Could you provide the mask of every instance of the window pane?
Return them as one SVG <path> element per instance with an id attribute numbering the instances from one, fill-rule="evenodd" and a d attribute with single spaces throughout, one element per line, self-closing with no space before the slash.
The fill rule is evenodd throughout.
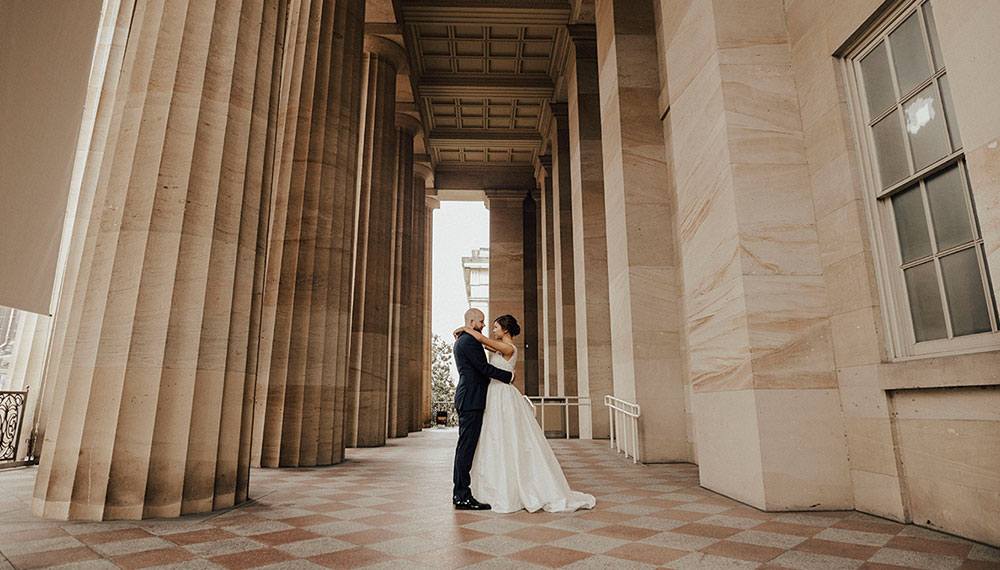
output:
<path id="1" fill-rule="evenodd" d="M 922 90 L 903 105 L 906 128 L 913 156 L 914 168 L 918 170 L 947 155 L 950 151 L 945 132 L 944 123 L 937 91 L 933 84 Z"/>
<path id="2" fill-rule="evenodd" d="M 915 337 L 917 342 L 945 338 L 947 334 L 934 262 L 929 262 L 905 270 L 904 275 L 908 294 Z"/>
<path id="3" fill-rule="evenodd" d="M 893 89 L 885 42 L 880 42 L 878 46 L 861 60 L 861 67 L 871 118 L 875 117 L 895 103 L 897 99 Z"/>
<path id="4" fill-rule="evenodd" d="M 916 11 L 889 35 L 898 84 L 901 96 L 910 92 L 922 82 L 930 77 L 931 73 L 927 58 L 923 36 L 917 14 Z"/>
<path id="5" fill-rule="evenodd" d="M 904 143 L 899 121 L 899 111 L 895 110 L 872 127 L 874 141 L 881 184 L 884 188 L 900 180 L 909 174 L 909 168 L 906 157 Z"/>
<path id="6" fill-rule="evenodd" d="M 952 150 L 956 150 L 962 146 L 957 120 L 955 116 L 953 103 L 950 91 L 950 85 L 948 79 L 947 74 L 943 74 L 938 81 L 940 90 L 945 114 L 948 132 L 950 136 Z"/>
<path id="7" fill-rule="evenodd" d="M 941 258 L 941 266 L 954 336 L 958 336 L 991 331 L 991 327 L 976 248 L 972 247 Z"/>
<path id="8" fill-rule="evenodd" d="M 927 31 L 933 59 L 935 70 L 941 70 L 944 66 L 943 59 L 941 52 L 932 9 L 931 2 L 926 2 L 922 7 L 925 21 L 927 26 Z"/>
<path id="9" fill-rule="evenodd" d="M 926 220 L 924 206 L 919 186 L 914 186 L 893 196 L 892 200 L 901 252 L 902 263 L 907 263 L 931 254 L 932 250 Z"/>
<path id="10" fill-rule="evenodd" d="M 964 193 L 965 194 L 958 164 L 930 178 L 925 181 L 938 251 L 945 250 L 972 241 L 974 237 Z"/>

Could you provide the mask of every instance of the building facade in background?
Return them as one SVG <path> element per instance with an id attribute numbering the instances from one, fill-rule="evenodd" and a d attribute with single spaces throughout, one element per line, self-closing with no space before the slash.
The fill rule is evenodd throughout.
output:
<path id="1" fill-rule="evenodd" d="M 471 251 L 471 255 L 462 257 L 463 272 L 468 308 L 478 309 L 488 315 L 489 303 L 489 248 L 478 248 Z"/>

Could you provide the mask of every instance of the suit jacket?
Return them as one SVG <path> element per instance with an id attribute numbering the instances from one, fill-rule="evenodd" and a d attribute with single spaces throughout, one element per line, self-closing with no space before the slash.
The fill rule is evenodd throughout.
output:
<path id="1" fill-rule="evenodd" d="M 487 391 L 491 377 L 509 384 L 513 378 L 511 372 L 503 370 L 489 364 L 486 358 L 482 344 L 471 335 L 463 332 L 456 341 L 453 349 L 457 368 L 459 373 L 459 380 L 455 395 L 455 406 L 457 411 L 481 410 L 485 409 Z"/>

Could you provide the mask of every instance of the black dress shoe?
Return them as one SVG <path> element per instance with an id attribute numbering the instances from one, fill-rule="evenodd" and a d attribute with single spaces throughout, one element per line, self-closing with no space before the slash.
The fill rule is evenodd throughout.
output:
<path id="1" fill-rule="evenodd" d="M 457 510 L 491 510 L 491 505 L 484 503 L 482 503 L 471 497 L 470 499 L 462 501 L 453 501 L 454 507 Z"/>

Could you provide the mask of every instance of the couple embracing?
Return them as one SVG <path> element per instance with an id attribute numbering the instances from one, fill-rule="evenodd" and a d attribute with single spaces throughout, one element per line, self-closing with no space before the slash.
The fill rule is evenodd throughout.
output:
<path id="1" fill-rule="evenodd" d="M 465 313 L 465 326 L 455 331 L 454 355 L 460 378 L 456 391 L 455 404 L 459 419 L 459 437 L 455 455 L 453 503 L 457 510 L 490 510 L 507 513 L 525 509 L 529 511 L 569 512 L 582 508 L 593 508 L 596 499 L 591 495 L 572 491 L 535 417 L 533 410 L 517 388 L 512 385 L 518 353 L 512 339 L 519 334 L 520 328 L 515 318 L 505 314 L 493 321 L 490 337 L 483 335 L 484 314 L 476 308 Z M 488 362 L 483 348 L 491 352 Z"/>

